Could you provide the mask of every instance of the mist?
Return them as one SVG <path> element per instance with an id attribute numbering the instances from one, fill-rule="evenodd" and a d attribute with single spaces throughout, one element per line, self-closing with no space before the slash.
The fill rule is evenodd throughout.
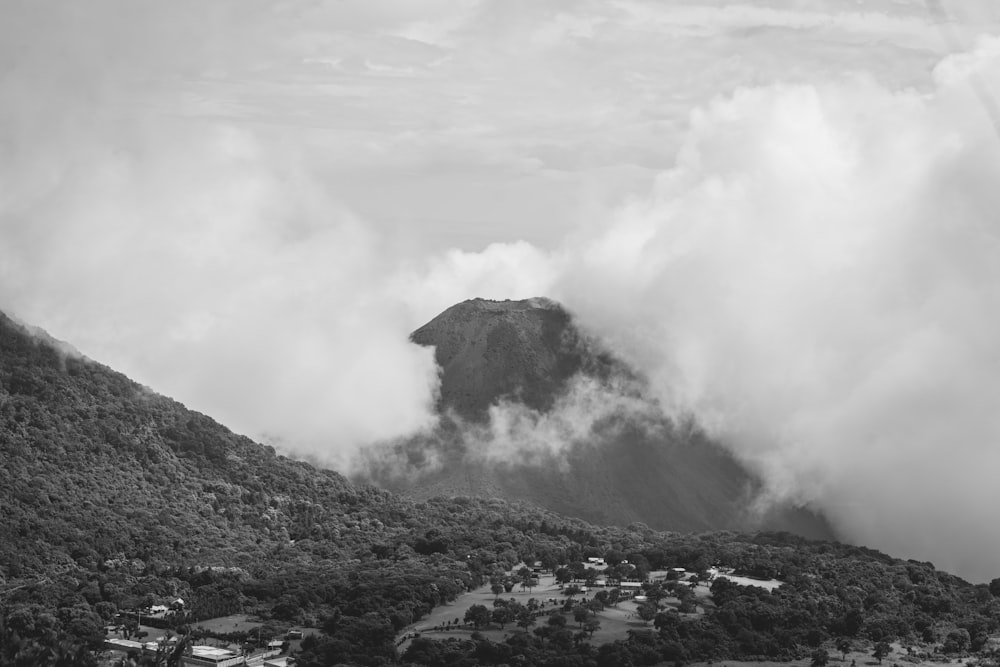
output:
<path id="1" fill-rule="evenodd" d="M 668 6 L 662 3 L 537 3 L 445 2 L 312 4 L 300 13 L 264 0 L 160 3 L 101 0 L 82 5 L 8 0 L 0 5 L 0 308 L 153 388 L 283 451 L 343 469 L 377 444 L 433 433 L 439 378 L 432 351 L 409 343 L 407 334 L 461 299 L 553 297 L 622 358 L 648 376 L 650 399 L 633 405 L 627 393 L 577 385 L 548 416 L 503 403 L 467 445 L 492 461 L 554 457 L 589 434 L 600 407 L 641 417 L 653 410 L 696 420 L 766 481 L 761 503 L 788 499 L 824 511 L 845 539 L 936 564 L 976 581 L 1000 576 L 1000 536 L 988 528 L 1000 488 L 991 477 L 1000 467 L 1000 237 L 1000 144 L 987 100 L 998 95 L 1000 40 L 967 36 L 997 28 L 995 3 L 964 3 L 955 28 L 966 51 L 942 57 L 939 32 L 917 3 L 870 2 L 850 14 L 819 0 L 783 9 Z"/>
<path id="2" fill-rule="evenodd" d="M 935 70 L 933 92 L 891 91 L 862 76 L 823 86 L 775 86 L 742 89 L 695 112 L 675 168 L 661 173 L 651 193 L 628 204 L 598 233 L 557 253 L 564 272 L 551 292 L 634 366 L 648 371 L 658 398 L 676 415 L 687 411 L 765 479 L 770 499 L 788 499 L 822 509 L 846 539 L 984 580 L 997 576 L 1000 536 L 987 528 L 1000 495 L 993 478 L 1000 459 L 1000 237 L 1000 141 L 967 79 L 999 80 L 998 40 L 983 40 L 974 52 L 944 60 Z"/>

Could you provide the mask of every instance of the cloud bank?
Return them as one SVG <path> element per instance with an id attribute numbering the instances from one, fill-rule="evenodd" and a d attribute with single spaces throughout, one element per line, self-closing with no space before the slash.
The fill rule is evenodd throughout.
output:
<path id="1" fill-rule="evenodd" d="M 1000 81 L 995 38 L 941 62 L 941 37 L 918 3 L 871 1 L 845 15 L 836 3 L 796 2 L 796 12 L 729 4 L 508 2 L 316 3 L 299 12 L 265 0 L 211 3 L 50 3 L 7 0 L 0 9 L 0 306 L 106 363 L 243 431 L 341 466 L 366 445 L 428 430 L 438 381 L 430 351 L 407 343 L 409 332 L 461 298 L 555 297 L 650 378 L 658 401 L 676 415 L 691 413 L 766 479 L 771 496 L 814 503 L 851 539 L 981 579 L 997 576 L 1000 538 L 988 528 L 1000 494 L 991 474 L 1000 467 L 999 275 L 1000 142 L 972 82 Z M 489 437 L 521 452 L 523 432 L 542 432 L 538 452 L 576 434 L 579 422 L 505 412 Z M 997 25 L 996 2 L 968 2 L 960 28 Z"/>
<path id="2" fill-rule="evenodd" d="M 601 233 L 558 254 L 563 273 L 553 292 L 629 360 L 650 373 L 661 400 L 676 411 L 691 411 L 739 456 L 763 474 L 774 497 L 806 501 L 822 508 L 847 538 L 900 555 L 921 558 L 978 580 L 996 576 L 1000 538 L 987 527 L 1000 496 L 992 477 L 1000 465 L 1000 228 L 995 211 L 1000 210 L 1000 139 L 967 80 L 974 72 L 993 82 L 1000 74 L 996 40 L 983 40 L 973 53 L 947 59 L 936 68 L 934 92 L 891 91 L 864 77 L 822 86 L 774 86 L 740 90 L 694 113 L 676 168 L 661 173 L 651 194 L 624 208 Z"/>

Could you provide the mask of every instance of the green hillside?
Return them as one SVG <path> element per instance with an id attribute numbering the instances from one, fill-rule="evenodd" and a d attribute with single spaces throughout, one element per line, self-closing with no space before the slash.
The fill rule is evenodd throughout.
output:
<path id="1" fill-rule="evenodd" d="M 464 496 L 412 501 L 288 459 L 33 332 L 0 315 L 0 661 L 0 665 L 95 665 L 106 624 L 130 624 L 137 610 L 183 597 L 185 608 L 158 621 L 164 630 L 197 640 L 198 621 L 243 611 L 263 620 L 263 640 L 293 625 L 322 627 L 321 636 L 305 640 L 297 654 L 298 665 L 612 665 L 759 657 L 779 660 L 806 656 L 843 638 L 861 648 L 897 638 L 929 653 L 945 652 L 952 658 L 984 649 L 988 636 L 998 630 L 1000 586 L 974 586 L 923 563 L 903 562 L 866 549 L 769 533 L 661 534 L 638 522 L 624 527 L 598 527 L 526 505 Z M 491 580 L 503 580 L 524 561 L 587 579 L 586 558 L 605 557 L 615 576 L 644 580 L 650 571 L 681 566 L 704 577 L 710 564 L 733 568 L 736 574 L 777 578 L 786 583 L 773 591 L 718 580 L 692 614 L 684 610 L 685 587 L 672 582 L 642 584 L 653 601 L 647 626 L 604 646 L 546 621 L 550 612 L 521 611 L 526 628 L 514 625 L 510 638 L 498 642 L 457 627 L 455 641 L 414 640 L 401 655 L 397 650 L 397 634 L 441 604 Z M 572 599 L 554 613 L 600 621 L 602 601 L 594 595 L 585 608 Z M 231 632 L 225 640 L 249 639 Z"/>

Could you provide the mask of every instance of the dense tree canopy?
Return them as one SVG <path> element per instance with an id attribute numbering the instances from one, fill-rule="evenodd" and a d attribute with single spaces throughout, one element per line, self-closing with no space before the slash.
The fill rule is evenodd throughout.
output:
<path id="1" fill-rule="evenodd" d="M 134 623 L 129 611 L 182 598 L 186 603 L 157 622 L 182 633 L 202 619 L 245 610 L 269 620 L 271 629 L 298 623 L 322 627 L 325 634 L 303 643 L 299 664 L 547 664 L 614 665 L 746 657 L 790 658 L 821 655 L 816 649 L 841 650 L 839 640 L 872 646 L 903 638 L 955 654 L 981 650 L 1000 619 L 996 584 L 974 586 L 924 563 L 897 560 L 872 550 L 832 543 L 810 542 L 785 534 L 661 534 L 641 525 L 598 527 L 523 505 L 461 497 L 416 503 L 284 457 L 105 368 L 62 349 L 0 316 L 0 535 L 0 664 L 87 664 L 110 622 Z M 520 565 L 538 560 L 568 586 L 570 623 L 549 622 L 524 605 L 485 606 L 468 619 L 473 626 L 511 627 L 516 632 L 504 643 L 473 637 L 441 642 L 415 639 L 401 657 L 395 649 L 397 633 L 463 592 L 491 581 L 507 592 L 516 584 L 533 585 L 530 570 L 516 574 Z M 604 607 L 619 604 L 615 588 L 578 605 L 579 585 L 596 578 L 584 563 L 588 557 L 605 557 L 609 583 L 679 566 L 695 573 L 717 564 L 751 577 L 775 577 L 786 583 L 773 591 L 717 578 L 701 614 L 686 581 L 647 585 L 649 627 L 603 647 L 589 645 Z M 660 602 L 667 598 L 678 600 L 677 610 L 665 611 Z"/>

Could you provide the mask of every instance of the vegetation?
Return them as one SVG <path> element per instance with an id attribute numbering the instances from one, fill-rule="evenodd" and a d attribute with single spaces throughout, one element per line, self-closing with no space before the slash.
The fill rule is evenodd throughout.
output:
<path id="1" fill-rule="evenodd" d="M 653 531 L 642 524 L 602 528 L 519 504 L 462 497 L 415 503 L 279 455 L 93 362 L 63 351 L 0 315 L 0 535 L 0 665 L 87 665 L 103 641 L 106 624 L 123 624 L 137 630 L 138 612 L 152 605 L 186 601 L 170 612 L 141 619 L 193 639 L 197 621 L 240 611 L 263 618 L 262 641 L 294 624 L 321 627 L 321 635 L 303 640 L 298 665 L 501 665 L 614 665 L 756 657 L 829 659 L 827 651 L 848 651 L 852 645 L 870 647 L 877 659 L 880 645 L 896 640 L 957 656 L 982 650 L 989 635 L 998 631 L 1000 583 L 974 586 L 924 563 L 897 560 L 869 549 L 800 539 L 784 533 L 686 535 Z M 670 581 L 646 584 L 647 603 L 638 611 L 649 625 L 603 646 L 591 645 L 604 608 L 621 603 L 615 588 L 584 598 L 580 585 L 596 578 L 584 563 L 592 555 L 606 559 L 608 579 L 644 579 L 650 571 L 679 567 L 701 574 L 717 563 L 747 576 L 779 579 L 786 583 L 773 591 L 716 578 L 709 599 L 694 597 L 688 582 Z M 475 606 L 466 617 L 471 629 L 506 628 L 511 637 L 497 642 L 474 633 L 442 641 L 416 637 L 400 655 L 397 634 L 447 600 L 493 582 L 494 607 Z M 534 586 L 530 571 L 518 571 L 520 564 L 537 561 L 567 584 L 566 602 L 557 614 L 501 599 L 508 586 Z"/>

